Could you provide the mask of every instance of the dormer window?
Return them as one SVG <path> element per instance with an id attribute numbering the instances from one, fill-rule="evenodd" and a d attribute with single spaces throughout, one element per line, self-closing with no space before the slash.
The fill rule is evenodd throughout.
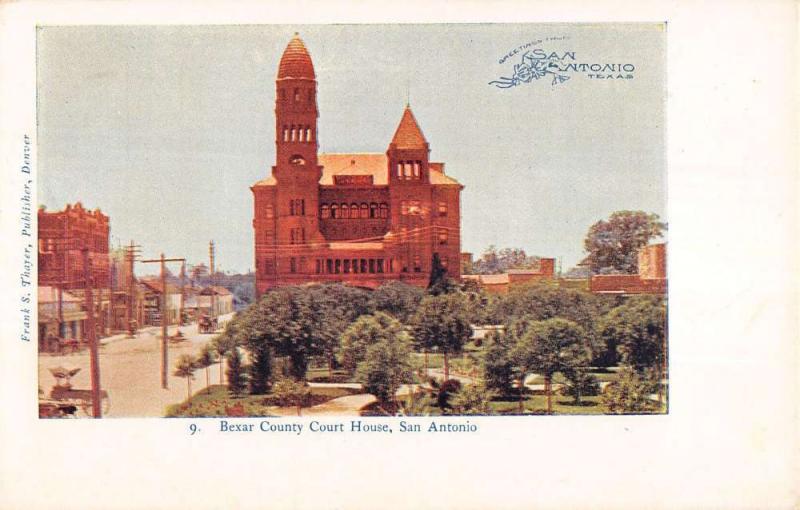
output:
<path id="1" fill-rule="evenodd" d="M 289 162 L 291 165 L 298 166 L 304 166 L 306 163 L 305 159 L 300 155 L 294 155 L 290 157 Z"/>

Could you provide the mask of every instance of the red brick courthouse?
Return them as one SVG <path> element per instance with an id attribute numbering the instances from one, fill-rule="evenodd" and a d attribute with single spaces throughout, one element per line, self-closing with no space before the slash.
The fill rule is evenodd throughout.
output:
<path id="1" fill-rule="evenodd" d="M 444 163 L 429 162 L 429 146 L 410 108 L 406 107 L 394 136 L 385 153 L 318 154 L 316 79 L 310 55 L 299 37 L 295 36 L 289 43 L 280 61 L 276 86 L 276 162 L 269 177 L 253 184 L 256 284 L 258 295 L 272 287 L 310 282 L 343 281 L 353 285 L 373 288 L 388 280 L 399 280 L 418 286 L 427 286 L 434 255 L 438 256 L 452 278 L 460 278 L 460 192 L 464 187 L 444 172 Z"/>

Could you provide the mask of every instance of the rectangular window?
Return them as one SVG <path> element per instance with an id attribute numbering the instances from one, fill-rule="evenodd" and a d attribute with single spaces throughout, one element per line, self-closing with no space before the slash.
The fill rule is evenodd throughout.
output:
<path id="1" fill-rule="evenodd" d="M 345 274 L 349 274 L 350 272 L 350 266 L 351 262 L 350 259 L 346 259 L 345 258 L 343 267 L 343 271 Z"/>
<path id="2" fill-rule="evenodd" d="M 358 273 L 358 259 L 352 259 L 352 270 L 354 273 Z"/>
<path id="3" fill-rule="evenodd" d="M 377 259 L 377 273 L 384 273 L 384 260 L 382 259 Z"/>
<path id="4" fill-rule="evenodd" d="M 362 273 L 366 273 L 367 271 L 367 260 L 365 259 L 360 259 L 360 272 Z"/>
<path id="5" fill-rule="evenodd" d="M 321 274 L 322 265 L 320 259 L 316 259 L 316 266 L 315 270 L 316 274 Z"/>
<path id="6" fill-rule="evenodd" d="M 296 258 L 292 257 L 291 259 L 290 257 L 290 273 L 296 273 L 297 271 L 297 263 Z"/>
<path id="7" fill-rule="evenodd" d="M 336 259 L 335 262 L 335 273 L 338 274 L 340 273 L 341 269 L 341 261 L 340 259 Z"/>
<path id="8" fill-rule="evenodd" d="M 439 216 L 444 217 L 446 217 L 448 212 L 447 203 L 445 202 L 439 202 L 438 205 L 438 212 Z"/>
<path id="9" fill-rule="evenodd" d="M 440 231 L 438 234 L 438 240 L 440 245 L 446 245 L 448 241 L 448 232 L 446 231 Z"/>
<path id="10" fill-rule="evenodd" d="M 274 208 L 272 204 L 267 204 L 265 208 L 265 218 L 270 219 L 274 218 Z"/>
<path id="11" fill-rule="evenodd" d="M 421 272 L 422 270 L 421 259 L 419 255 L 415 255 L 414 258 L 413 262 L 414 268 L 414 272 Z"/>
<path id="12" fill-rule="evenodd" d="M 332 259 L 326 259 L 326 272 L 329 274 L 333 274 L 333 263 Z"/>
<path id="13" fill-rule="evenodd" d="M 369 259 L 368 262 L 369 269 L 369 273 L 375 273 L 375 259 Z"/>

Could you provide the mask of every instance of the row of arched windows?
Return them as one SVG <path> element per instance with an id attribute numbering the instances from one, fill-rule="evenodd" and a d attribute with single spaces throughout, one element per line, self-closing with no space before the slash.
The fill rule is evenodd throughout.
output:
<path id="1" fill-rule="evenodd" d="M 313 141 L 313 133 L 311 127 L 307 125 L 292 125 L 283 125 L 283 142 L 309 142 Z"/>
<path id="2" fill-rule="evenodd" d="M 321 218 L 348 219 L 374 219 L 379 218 L 383 219 L 388 218 L 388 205 L 385 203 L 363 203 L 359 204 L 355 203 L 349 204 L 345 203 L 339 204 L 322 204 L 320 214 Z"/>
<path id="3" fill-rule="evenodd" d="M 294 102 L 299 102 L 302 96 L 302 92 L 300 88 L 294 88 L 293 90 L 292 97 Z M 306 94 L 308 103 L 312 103 L 314 96 L 314 90 L 309 89 Z M 280 91 L 280 95 L 281 99 L 285 101 L 287 96 L 286 89 L 281 88 Z"/>

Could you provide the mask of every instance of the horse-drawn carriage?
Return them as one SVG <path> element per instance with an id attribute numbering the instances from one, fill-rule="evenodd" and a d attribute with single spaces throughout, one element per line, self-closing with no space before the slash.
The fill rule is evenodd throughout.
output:
<path id="1" fill-rule="evenodd" d="M 218 328 L 218 319 L 215 317 L 211 317 L 205 314 L 200 316 L 198 323 L 198 329 L 199 333 L 214 333 Z"/>
<path id="2" fill-rule="evenodd" d="M 90 389 L 76 389 L 72 387 L 70 379 L 81 370 L 80 368 L 68 369 L 61 367 L 48 369 L 56 379 L 56 383 L 51 389 L 49 400 L 40 400 L 39 407 L 40 417 L 74 417 L 78 409 L 82 411 L 88 416 L 93 416 L 92 393 Z M 103 416 L 107 413 L 110 407 L 110 400 L 106 391 L 100 389 L 100 405 Z"/>

